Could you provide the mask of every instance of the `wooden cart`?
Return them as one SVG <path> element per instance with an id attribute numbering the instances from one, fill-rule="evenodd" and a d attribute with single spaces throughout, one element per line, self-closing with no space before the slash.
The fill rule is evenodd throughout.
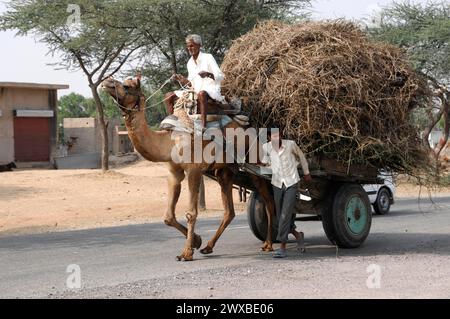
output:
<path id="1" fill-rule="evenodd" d="M 309 160 L 310 173 L 313 178 L 312 182 L 301 182 L 298 190 L 296 210 L 296 214 L 310 214 L 320 216 L 326 236 L 332 243 L 344 248 L 356 248 L 364 242 L 370 231 L 372 217 L 370 201 L 365 191 L 361 185 L 383 183 L 378 177 L 378 172 L 376 168 L 360 165 L 349 165 L 329 159 L 317 157 Z M 234 183 L 237 187 L 251 191 L 247 207 L 248 222 L 251 230 L 258 239 L 264 241 L 267 234 L 267 217 L 264 203 L 251 181 L 249 174 L 255 174 L 266 179 L 270 185 L 271 173 L 265 168 L 248 164 L 244 164 L 236 176 Z M 272 238 L 276 238 L 277 233 L 276 220 L 272 232 Z M 299 175 L 304 176 L 300 168 Z"/>

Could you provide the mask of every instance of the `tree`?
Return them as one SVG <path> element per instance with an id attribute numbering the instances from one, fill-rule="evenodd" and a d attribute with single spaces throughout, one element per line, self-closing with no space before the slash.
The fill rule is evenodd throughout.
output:
<path id="1" fill-rule="evenodd" d="M 434 151 L 437 160 L 448 140 L 450 128 L 450 43 L 450 2 L 429 2 L 424 6 L 420 4 L 402 3 L 395 3 L 381 11 L 378 25 L 367 30 L 373 37 L 399 46 L 405 49 L 414 65 L 415 69 L 425 77 L 434 93 L 434 97 L 428 105 L 425 112 L 428 119 L 423 136 L 424 143 L 428 146 L 428 137 L 433 128 L 441 121 L 444 128 L 444 137 Z"/>
<path id="2" fill-rule="evenodd" d="M 96 117 L 96 106 L 94 98 L 87 98 L 79 94 L 75 93 L 71 93 L 61 97 L 58 102 L 58 124 L 62 125 L 64 118 Z M 120 116 L 120 110 L 116 104 L 106 92 L 100 90 L 99 96 L 104 106 L 104 114 L 107 119 L 116 118 Z"/>
<path id="3" fill-rule="evenodd" d="M 186 73 L 186 67 L 188 59 L 185 49 L 185 39 L 187 35 L 194 33 L 201 34 L 206 52 L 212 53 L 220 65 L 225 53 L 233 40 L 246 33 L 261 20 L 270 19 L 293 19 L 306 17 L 298 11 L 309 4 L 308 0 L 199 0 L 129 0 L 135 3 L 134 17 L 130 19 L 128 24 L 116 27 L 130 27 L 138 29 L 143 36 L 142 38 L 144 51 L 143 72 L 148 81 L 150 91 L 157 89 L 174 73 Z M 156 108 L 150 108 L 147 113 L 148 121 L 154 125 L 162 120 L 165 109 L 161 104 Z M 200 207 L 205 207 L 204 192 L 204 185 L 202 184 L 200 199 Z M 156 95 L 160 102 L 164 95 Z"/>
<path id="4" fill-rule="evenodd" d="M 109 94 L 102 90 L 99 92 L 99 96 L 104 106 L 104 110 L 105 118 L 109 119 L 121 117 L 121 113 L 119 108 L 117 104 L 111 97 Z"/>
<path id="5" fill-rule="evenodd" d="M 64 136 L 63 123 L 65 118 L 69 118 L 90 117 L 95 116 L 96 110 L 95 103 L 92 98 L 86 98 L 80 94 L 74 93 L 69 94 L 61 97 L 58 101 L 58 139 L 59 143 L 64 144 L 66 143 Z"/>
<path id="6" fill-rule="evenodd" d="M 67 69 L 77 70 L 81 69 L 85 75 L 93 96 L 101 129 L 103 143 L 102 148 L 102 167 L 104 171 L 108 170 L 108 159 L 109 153 L 108 146 L 107 123 L 104 106 L 98 90 L 99 86 L 106 77 L 117 73 L 141 46 L 138 33 L 134 28 L 120 29 L 111 27 L 108 22 L 113 21 L 125 23 L 128 17 L 125 13 L 130 12 L 133 8 L 128 7 L 126 1 L 87 0 L 78 0 L 75 6 L 71 0 L 50 1 L 46 0 L 13 0 L 7 4 L 8 10 L 0 18 L 0 30 L 11 29 L 17 30 L 18 35 L 33 35 L 40 41 L 47 45 L 51 54 L 59 56 L 59 66 Z"/>
<path id="7" fill-rule="evenodd" d="M 143 74 L 149 78 L 153 87 L 158 88 L 172 73 L 186 73 L 186 65 L 189 57 L 185 50 L 185 39 L 187 35 L 194 33 L 200 34 L 203 39 L 205 51 L 212 53 L 220 65 L 225 53 L 233 40 L 246 33 L 256 25 L 259 21 L 269 19 L 296 19 L 306 17 L 299 11 L 309 4 L 309 0 L 255 0 L 251 1 L 245 0 L 132 0 L 136 9 L 133 17 L 127 25 L 140 30 L 145 51 L 143 55 L 146 59 L 141 63 L 144 65 Z"/>
<path id="8" fill-rule="evenodd" d="M 87 98 L 79 94 L 75 93 L 71 93 L 61 97 L 58 102 L 58 124 L 62 124 L 64 119 L 65 118 L 69 118 L 90 117 L 95 116 L 95 103 L 93 99 Z"/>
<path id="9" fill-rule="evenodd" d="M 307 16 L 300 10 L 309 4 L 309 0 L 279 0 L 273 1 L 258 0 L 127 0 L 128 6 L 135 9 L 127 13 L 127 18 L 124 24 L 122 20 L 110 20 L 109 26 L 119 29 L 132 30 L 137 29 L 141 35 L 142 49 L 139 63 L 146 80 L 147 93 L 153 93 L 174 73 L 186 73 L 186 65 L 189 57 L 185 50 L 185 39 L 188 34 L 195 33 L 201 34 L 204 40 L 204 47 L 206 51 L 212 53 L 220 65 L 226 51 L 233 40 L 249 31 L 261 20 L 272 19 L 295 20 Z M 148 121 L 152 125 L 157 125 L 166 115 L 163 103 L 147 110 Z M 156 94 L 148 104 L 155 105 L 163 99 L 163 94 Z M 167 86 L 162 92 L 175 89 Z"/>
<path id="10" fill-rule="evenodd" d="M 48 46 L 50 53 L 59 56 L 59 66 L 67 69 L 82 70 L 86 77 L 95 102 L 103 139 L 102 164 L 103 171 L 108 169 L 108 154 L 107 113 L 98 88 L 105 78 L 118 72 L 126 62 L 140 56 L 142 62 L 146 67 L 143 73 L 149 77 L 150 92 L 157 87 L 173 73 L 185 72 L 187 57 L 184 48 L 186 35 L 193 32 L 203 34 L 205 42 L 205 49 L 214 54 L 219 63 L 232 40 L 251 29 L 260 20 L 272 18 L 292 19 L 296 17 L 297 11 L 310 2 L 306 0 L 131 0 L 124 1 L 106 0 L 78 0 L 76 5 L 70 0 L 51 1 L 47 0 L 13 0 L 7 4 L 8 10 L 0 18 L 0 30 L 15 29 L 18 35 L 33 35 Z M 140 52 L 141 47 L 146 49 Z"/>

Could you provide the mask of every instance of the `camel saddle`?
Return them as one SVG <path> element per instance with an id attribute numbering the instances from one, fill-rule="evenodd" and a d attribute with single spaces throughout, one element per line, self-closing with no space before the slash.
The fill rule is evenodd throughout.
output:
<path id="1" fill-rule="evenodd" d="M 212 100 L 209 101 L 206 119 L 207 123 L 206 130 L 211 129 L 222 129 L 231 122 L 234 121 L 241 126 L 245 127 L 249 126 L 249 118 L 245 115 L 241 114 L 241 101 L 237 99 L 233 99 L 230 103 L 222 103 Z M 191 133 L 201 130 L 201 114 L 197 114 L 197 108 L 193 106 L 195 102 L 193 102 L 186 99 L 183 105 L 176 107 L 173 115 L 170 115 L 163 120 L 160 125 L 160 129 L 167 130 Z"/>

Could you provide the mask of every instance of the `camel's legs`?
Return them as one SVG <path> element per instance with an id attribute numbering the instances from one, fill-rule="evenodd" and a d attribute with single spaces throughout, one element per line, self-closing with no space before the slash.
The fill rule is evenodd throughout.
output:
<path id="1" fill-rule="evenodd" d="M 235 216 L 234 207 L 232 196 L 233 174 L 231 170 L 225 168 L 220 170 L 219 170 L 217 175 L 218 181 L 221 187 L 221 192 L 222 200 L 224 208 L 224 216 L 222 221 L 218 229 L 212 239 L 208 243 L 206 247 L 201 250 L 201 253 L 205 254 L 209 254 L 213 252 L 213 249 L 217 241 L 220 237 L 226 228 L 231 222 Z"/>
<path id="2" fill-rule="evenodd" d="M 193 251 L 195 236 L 194 230 L 198 214 L 198 201 L 200 184 L 202 173 L 200 169 L 194 169 L 189 171 L 188 177 L 188 181 L 190 196 L 189 206 L 190 205 L 189 211 L 186 215 L 187 221 L 187 237 L 185 246 L 182 255 L 178 256 L 178 260 L 191 261 L 193 260 Z"/>
<path id="3" fill-rule="evenodd" d="M 251 177 L 254 184 L 260 195 L 261 195 L 266 207 L 266 210 L 268 222 L 266 241 L 264 243 L 261 249 L 264 251 L 273 251 L 272 243 L 273 244 L 272 234 L 273 216 L 275 216 L 275 209 L 273 196 L 270 191 L 269 187 L 266 181 L 261 178 L 252 175 Z"/>
<path id="4" fill-rule="evenodd" d="M 184 170 L 170 165 L 169 167 L 168 186 L 168 207 L 164 217 L 164 221 L 166 225 L 174 227 L 182 233 L 187 238 L 187 228 L 179 223 L 176 219 L 175 210 L 181 191 L 181 183 L 185 177 Z M 195 235 L 195 248 L 200 248 L 202 241 L 200 236 Z"/>

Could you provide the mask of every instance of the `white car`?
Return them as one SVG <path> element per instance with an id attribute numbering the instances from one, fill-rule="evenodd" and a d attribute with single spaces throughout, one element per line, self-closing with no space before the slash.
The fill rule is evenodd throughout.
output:
<path id="1" fill-rule="evenodd" d="M 392 174 L 386 171 L 380 171 L 378 177 L 384 180 L 384 184 L 374 184 L 362 185 L 369 197 L 369 199 L 374 208 L 375 213 L 380 215 L 384 215 L 388 213 L 392 204 L 394 204 L 394 197 L 396 188 L 395 186 L 394 179 Z"/>

